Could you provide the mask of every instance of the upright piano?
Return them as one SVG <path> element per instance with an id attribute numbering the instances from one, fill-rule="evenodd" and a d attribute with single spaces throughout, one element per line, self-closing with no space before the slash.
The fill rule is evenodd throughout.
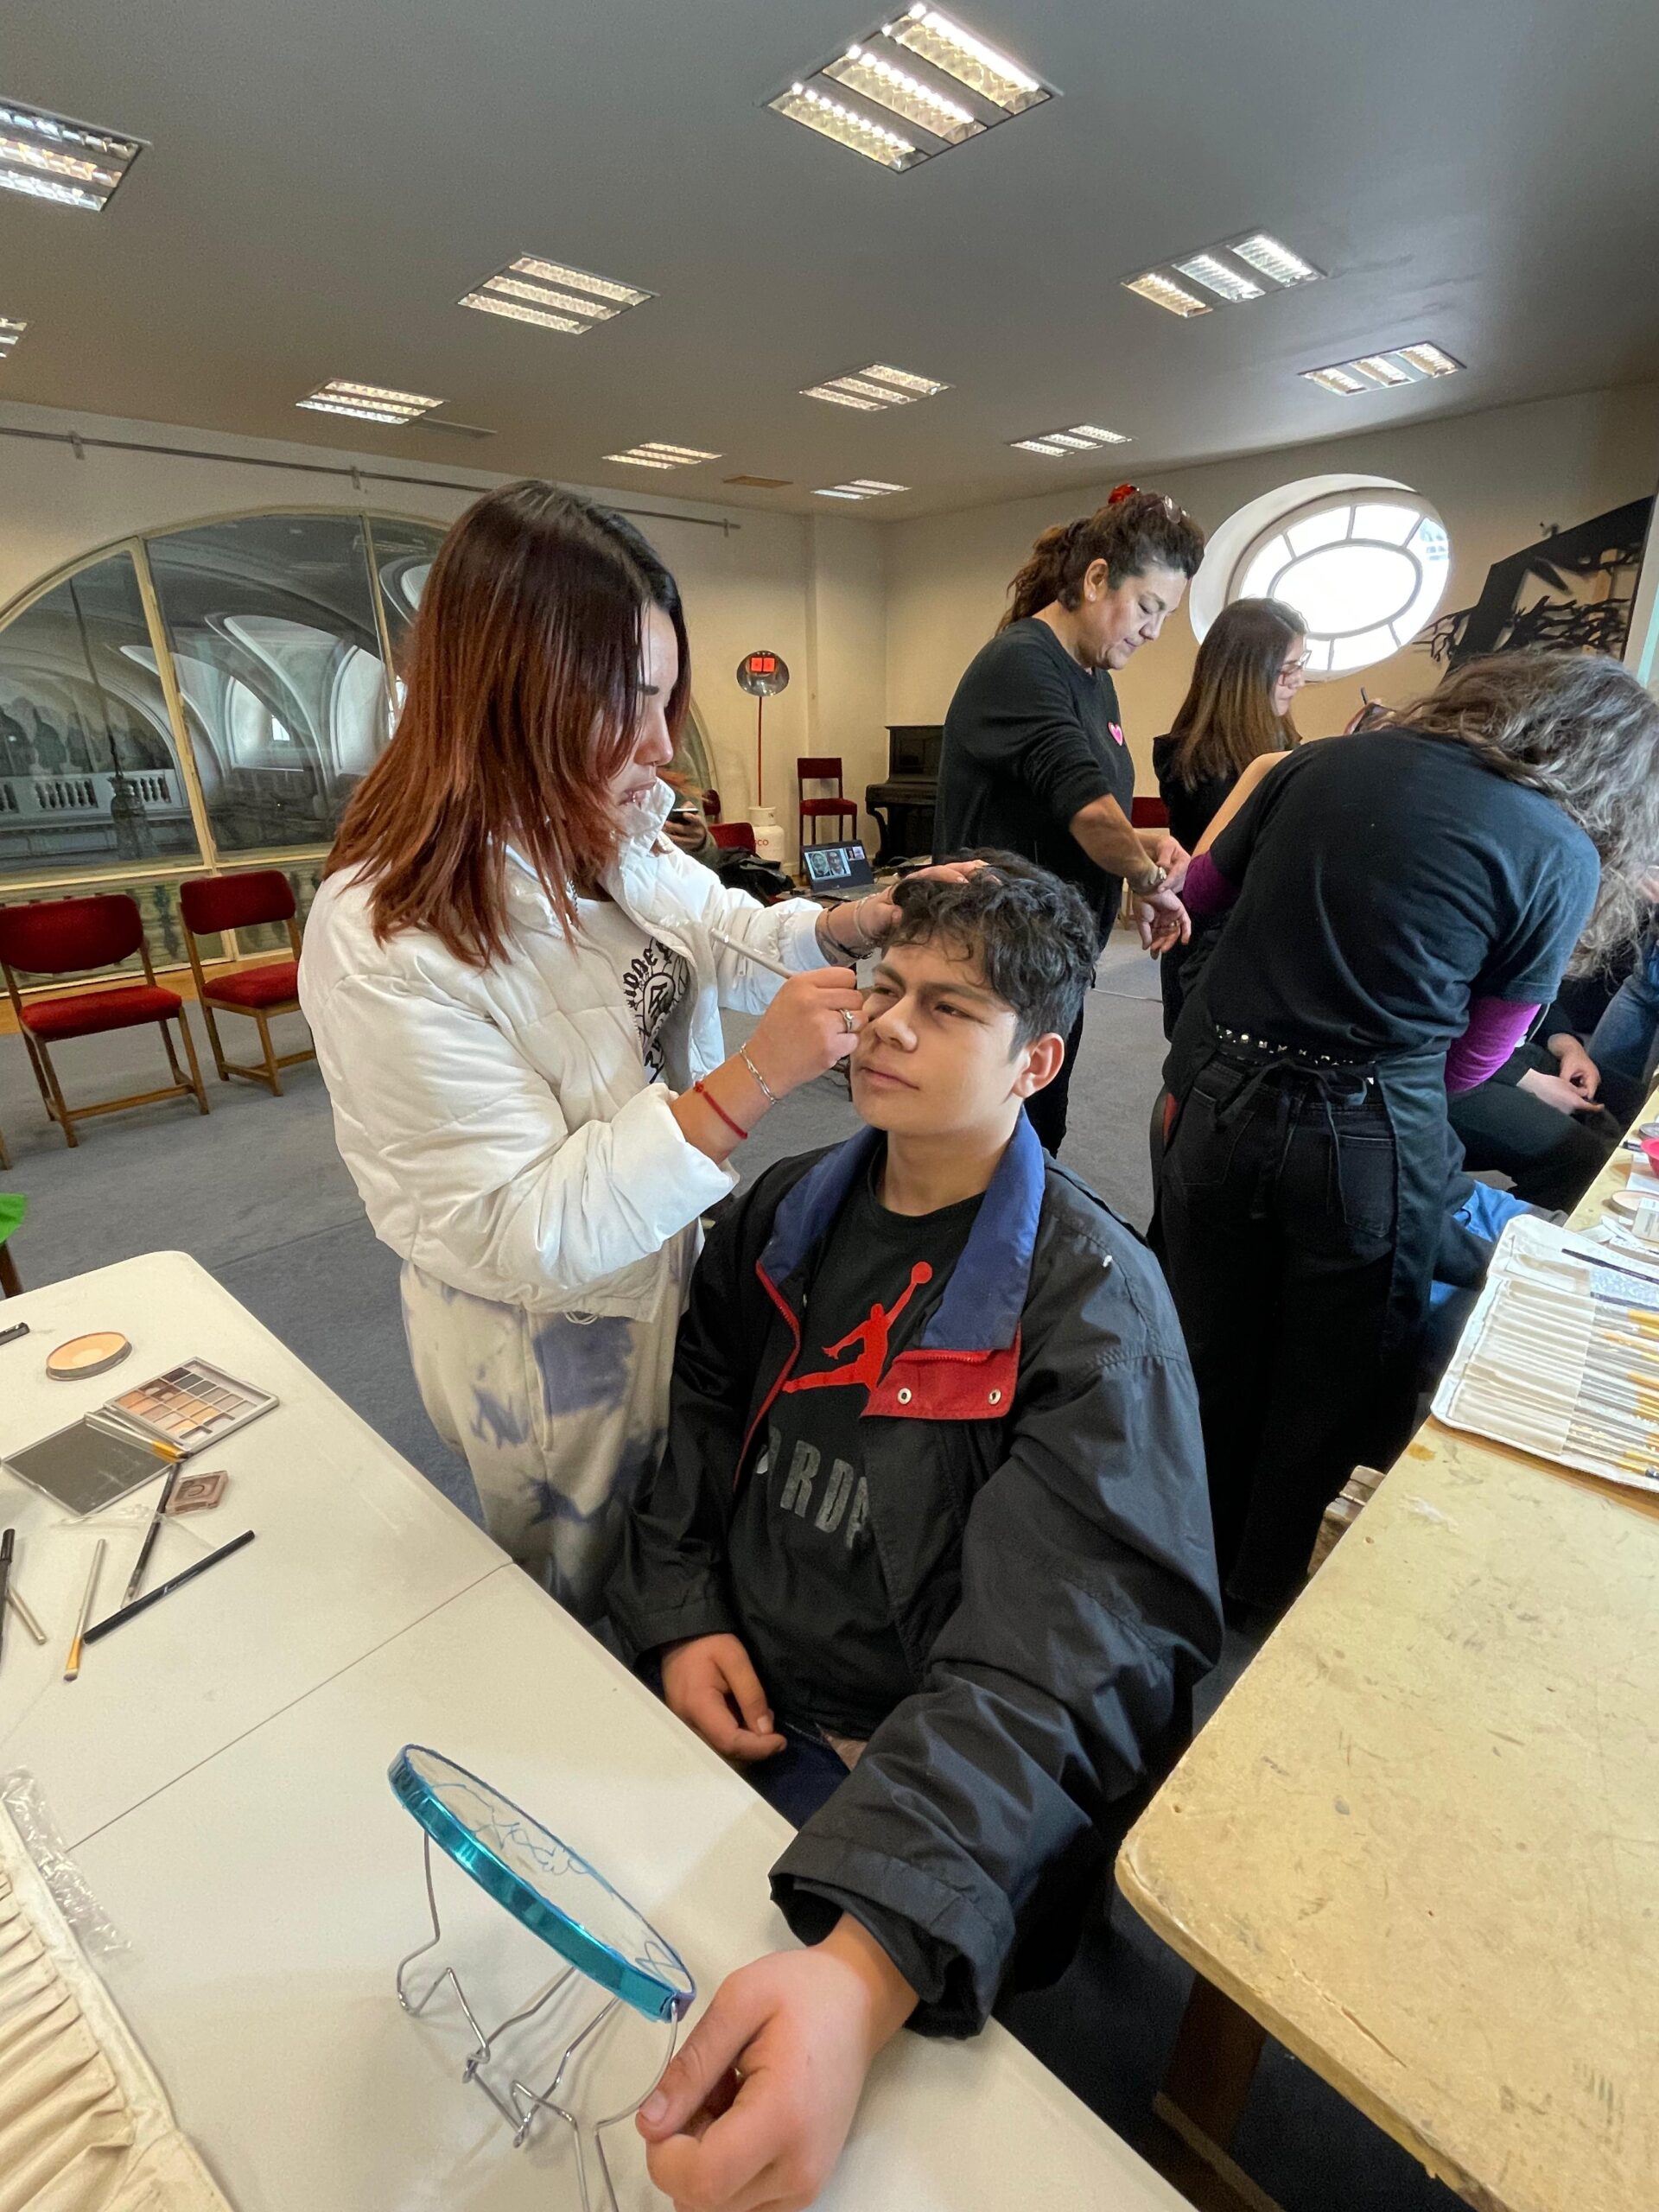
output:
<path id="1" fill-rule="evenodd" d="M 887 867 L 906 857 L 931 855 L 935 810 L 944 725 L 888 725 L 889 758 L 887 780 L 866 786 L 865 808 L 879 824 L 881 840 L 874 864 Z"/>

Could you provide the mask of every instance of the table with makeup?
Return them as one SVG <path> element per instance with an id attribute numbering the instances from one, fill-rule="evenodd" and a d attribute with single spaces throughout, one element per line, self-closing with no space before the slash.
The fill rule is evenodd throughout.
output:
<path id="1" fill-rule="evenodd" d="M 791 1939 L 769 1903 L 766 1874 L 788 1834 L 780 1818 L 199 1268 L 180 1254 L 155 1254 L 8 1302 L 41 1352 L 0 1351 L 0 1453 L 41 1435 L 110 1396 L 112 1376 L 67 1386 L 44 1379 L 43 1351 L 78 1330 L 111 1325 L 132 1337 L 134 1381 L 198 1353 L 280 1402 L 209 1455 L 231 1475 L 212 1541 L 255 1527 L 257 1541 L 91 1649 L 77 1683 L 60 1680 L 89 1535 L 0 1472 L 0 1514 L 18 1527 L 19 1585 L 51 1636 L 39 1650 L 10 1623 L 0 1665 L 0 1770 L 29 1770 L 99 1908 L 126 1942 L 98 1966 L 169 2094 L 179 2122 L 242 2212 L 371 2212 L 434 2202 L 463 2212 L 528 2212 L 578 2202 L 568 2138 L 554 2126 L 518 2150 L 478 2089 L 459 2080 L 467 2044 L 453 2006 L 407 2018 L 393 1996 L 394 1968 L 428 1934 L 419 1834 L 386 1783 L 386 1767 L 404 1743 L 429 1744 L 485 1777 L 591 1858 L 682 1952 L 704 2000 L 732 1967 Z M 878 2060 L 842 2164 L 820 2202 L 831 2212 L 1183 2211 L 1176 2193 L 1000 2027 L 964 2045 L 902 2037 Z M 506 1990 L 532 1941 L 451 1869 L 440 1867 L 446 1939 Z M 631 2126 L 609 2137 L 622 2212 L 659 2206 Z M 139 1515 L 111 1524 L 106 1586 L 118 1593 L 143 1531 Z"/>
<path id="2" fill-rule="evenodd" d="M 1126 1839 L 1116 1872 L 1124 1895 L 1200 1975 L 1160 2112 L 1210 2168 L 1196 2202 L 1261 2205 L 1224 2154 L 1265 2029 L 1483 2212 L 1651 2212 L 1659 2194 L 1659 1496 L 1602 1483 L 1429 1420 Z M 1630 1171 L 1630 1154 L 1618 1150 L 1573 1218 L 1588 1227 Z M 1179 2152 L 1166 2167 L 1190 2185 Z"/>

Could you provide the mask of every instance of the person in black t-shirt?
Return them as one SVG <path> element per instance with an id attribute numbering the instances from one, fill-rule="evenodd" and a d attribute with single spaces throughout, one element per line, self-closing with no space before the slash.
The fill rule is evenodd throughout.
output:
<path id="1" fill-rule="evenodd" d="M 1240 599 L 1224 607 L 1200 642 L 1189 688 L 1168 734 L 1154 741 L 1152 759 L 1172 835 L 1188 853 L 1194 852 L 1243 770 L 1261 755 L 1287 752 L 1300 741 L 1291 716 L 1291 705 L 1304 683 L 1308 651 L 1302 617 L 1286 603 L 1268 599 Z M 1210 944 L 1173 945 L 1161 956 L 1160 976 L 1166 1037 L 1172 1034 L 1180 1008 L 1186 963 L 1207 957 L 1216 932 L 1212 924 Z"/>
<path id="2" fill-rule="evenodd" d="M 1185 1000 L 1166 1068 L 1173 1124 L 1159 1179 L 1159 1239 L 1199 1382 L 1217 1548 L 1226 1587 L 1236 1604 L 1276 1610 L 1300 1584 L 1322 1511 L 1359 1460 L 1386 1468 L 1408 1438 L 1431 1278 L 1446 1270 L 1447 1188 L 1459 1154 L 1447 1122 L 1447 1094 L 1472 1088 L 1507 1060 L 1556 988 L 1573 947 L 1590 960 L 1639 925 L 1639 872 L 1659 847 L 1659 706 L 1630 671 L 1599 656 L 1522 652 L 1467 664 L 1389 726 L 1329 740 L 1245 772 L 1235 797 L 1260 778 L 1235 815 L 1224 807 L 1185 880 L 1193 920 L 1230 909 L 1218 945 Z"/>
<path id="3" fill-rule="evenodd" d="M 1100 946 L 1116 918 L 1126 879 L 1135 895 L 1143 944 L 1156 950 L 1187 934 L 1178 893 L 1186 854 L 1165 831 L 1136 832 L 1130 822 L 1135 773 L 1111 675 L 1159 632 L 1203 559 L 1203 532 L 1171 499 L 1123 485 L 1093 514 L 1044 532 L 1011 586 L 1011 604 L 998 632 L 965 671 L 946 714 L 936 815 L 936 855 L 990 845 L 1014 849 L 1077 887 L 1094 914 Z M 1058 1076 L 1033 1098 L 1027 1111 L 1045 1146 L 1057 1156 L 1065 1132 L 1068 1091 L 1083 1029 L 1079 1009 Z"/>
<path id="4" fill-rule="evenodd" d="M 1190 1732 L 1190 1688 L 1219 1649 L 1220 1619 L 1192 1378 L 1166 1288 L 1141 1241 L 1041 1149 L 1023 1109 L 1054 1076 L 1096 953 L 1095 922 L 1075 892 L 1023 859 L 995 855 L 963 880 L 906 882 L 852 1062 L 853 1098 L 868 1127 L 849 1143 L 769 1169 L 722 1213 L 696 1272 L 677 1351 L 666 1457 L 639 1495 L 608 1595 L 613 1625 L 637 1661 L 656 1656 L 671 1708 L 801 1826 L 772 1875 L 773 1896 L 804 1948 L 757 1961 L 728 1979 L 640 2119 L 653 2181 L 672 2199 L 714 2208 L 810 2201 L 839 2153 L 871 2056 L 903 2022 L 934 2035 L 976 2032 L 1008 1975 L 1058 1972 L 1116 1838 Z"/>

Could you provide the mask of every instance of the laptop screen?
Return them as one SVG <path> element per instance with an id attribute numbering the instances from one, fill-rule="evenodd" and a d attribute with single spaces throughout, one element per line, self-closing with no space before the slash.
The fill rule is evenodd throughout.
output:
<path id="1" fill-rule="evenodd" d="M 810 887 L 817 892 L 839 893 L 874 887 L 874 875 L 861 842 L 845 843 L 803 846 L 802 854 Z"/>

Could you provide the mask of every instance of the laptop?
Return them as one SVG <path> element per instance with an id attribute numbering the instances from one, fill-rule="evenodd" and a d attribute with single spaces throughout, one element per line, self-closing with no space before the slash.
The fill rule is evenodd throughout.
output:
<path id="1" fill-rule="evenodd" d="M 808 893 L 817 899 L 833 901 L 864 894 L 876 887 L 873 868 L 861 841 L 841 843 L 803 846 L 802 855 Z"/>

